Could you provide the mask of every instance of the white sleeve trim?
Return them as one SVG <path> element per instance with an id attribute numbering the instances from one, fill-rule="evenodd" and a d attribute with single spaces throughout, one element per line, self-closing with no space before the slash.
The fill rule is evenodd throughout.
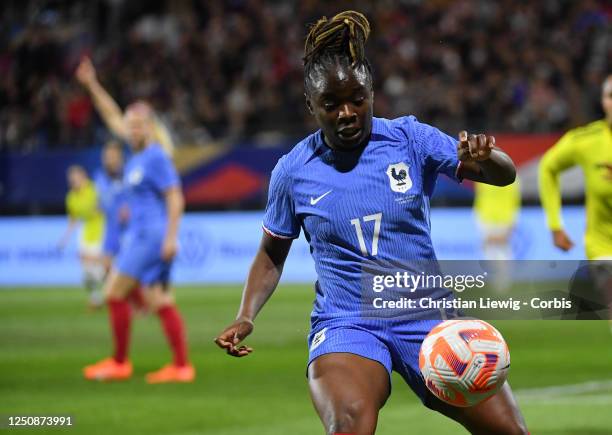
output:
<path id="1" fill-rule="evenodd" d="M 271 236 L 275 238 L 287 240 L 290 239 L 295 239 L 299 236 L 286 236 L 278 234 L 277 234 L 273 232 L 267 228 L 262 223 L 262 227 L 264 231 L 265 232 Z"/>
<path id="2" fill-rule="evenodd" d="M 461 170 L 463 165 L 463 161 L 459 161 L 455 173 L 455 177 L 460 183 L 462 182 L 464 178 L 461 174 Z"/>

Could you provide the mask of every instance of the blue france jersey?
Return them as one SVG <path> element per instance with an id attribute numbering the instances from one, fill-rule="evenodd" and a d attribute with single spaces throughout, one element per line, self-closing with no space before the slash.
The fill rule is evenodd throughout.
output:
<path id="1" fill-rule="evenodd" d="M 167 219 L 165 199 L 165 192 L 172 187 L 179 186 L 180 182 L 178 175 L 171 160 L 164 152 L 159 144 L 151 144 L 142 151 L 131 156 L 127 162 L 124 174 L 125 195 L 130 212 L 128 230 L 143 228 L 165 226 Z"/>
<path id="2" fill-rule="evenodd" d="M 95 177 L 95 184 L 98 195 L 99 205 L 105 216 L 106 222 L 106 230 L 117 231 L 121 227 L 119 214 L 121 208 L 125 203 L 125 194 L 123 188 L 122 176 L 116 177 L 111 177 L 105 170 L 100 170 Z"/>
<path id="3" fill-rule="evenodd" d="M 430 200 L 438 174 L 442 173 L 456 180 L 459 164 L 456 148 L 457 141 L 433 127 L 419 122 L 411 116 L 392 120 L 373 118 L 371 139 L 363 150 L 350 152 L 334 151 L 325 145 L 320 130 L 306 138 L 280 159 L 272 173 L 268 201 L 263 222 L 264 230 L 274 236 L 284 238 L 297 238 L 302 228 L 310 246 L 318 277 L 313 318 L 319 320 L 341 317 L 359 316 L 360 311 L 362 268 L 364 263 L 397 264 L 421 260 L 436 260 L 430 233 Z"/>

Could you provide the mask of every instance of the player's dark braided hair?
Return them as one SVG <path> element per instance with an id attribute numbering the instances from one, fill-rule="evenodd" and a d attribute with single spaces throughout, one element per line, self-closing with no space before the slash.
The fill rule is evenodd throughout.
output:
<path id="1" fill-rule="evenodd" d="M 339 13 L 332 18 L 322 17 L 310 29 L 305 41 L 304 56 L 304 81 L 306 92 L 310 93 L 314 77 L 331 66 L 338 64 L 356 69 L 364 68 L 368 74 L 370 86 L 372 82 L 372 70 L 369 62 L 365 55 L 365 44 L 370 33 L 370 25 L 366 17 L 361 13 L 349 10 Z"/>

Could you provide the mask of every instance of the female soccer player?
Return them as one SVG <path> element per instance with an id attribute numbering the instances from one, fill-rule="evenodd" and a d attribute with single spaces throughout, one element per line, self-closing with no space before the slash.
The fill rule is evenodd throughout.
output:
<path id="1" fill-rule="evenodd" d="M 120 240 L 127 226 L 127 221 L 129 217 L 129 212 L 125 199 L 123 184 L 123 176 L 124 158 L 122 146 L 118 141 L 111 140 L 104 146 L 102 154 L 102 169 L 95 176 L 96 191 L 98 191 L 99 205 L 104 214 L 105 221 L 104 236 L 102 247 L 104 270 L 105 277 L 110 272 L 113 260 L 119 252 Z M 146 313 L 146 303 L 141 289 L 138 285 L 127 297 L 136 309 Z"/>
<path id="2" fill-rule="evenodd" d="M 489 400 L 470 408 L 456 408 L 443 403 L 428 392 L 420 375 L 418 361 L 420 344 L 428 332 L 441 321 L 398 321 L 380 318 L 365 318 L 361 314 L 361 269 L 364 262 L 379 261 L 395 264 L 415 260 L 435 260 L 429 229 L 429 200 L 438 173 L 457 179 L 465 178 L 497 185 L 508 185 L 515 179 L 515 169 L 509 157 L 496 147 L 493 136 L 460 134 L 459 143 L 438 130 L 411 117 L 389 120 L 373 117 L 372 71 L 364 53 L 364 46 L 370 30 L 368 20 L 361 13 L 346 11 L 330 19 L 322 18 L 311 29 L 306 39 L 304 60 L 306 105 L 321 129 L 306 138 L 278 162 L 272 174 L 261 244 L 249 273 L 237 319 L 216 338 L 216 343 L 232 356 L 243 357 L 252 353 L 252 348 L 240 344 L 253 330 L 255 318 L 276 287 L 292 242 L 302 229 L 310 245 L 318 276 L 309 345 L 308 379 L 313 402 L 328 434 L 374 434 L 379 411 L 389 396 L 391 370 L 398 371 L 426 405 L 456 420 L 474 434 L 526 434 L 524 422 L 508 385 Z"/>
<path id="3" fill-rule="evenodd" d="M 125 196 L 129 211 L 129 221 L 115 263 L 105 285 L 105 291 L 108 301 L 115 348 L 114 356 L 84 369 L 85 378 L 93 380 L 118 380 L 130 378 L 133 368 L 127 357 L 131 317 L 130 305 L 125 298 L 139 283 L 143 285 L 148 307 L 158 313 L 174 355 L 174 362 L 156 372 L 148 374 L 146 378 L 148 383 L 191 382 L 195 377 L 195 370 L 189 362 L 183 322 L 175 303 L 172 289 L 168 282 L 173 259 L 177 251 L 178 226 L 183 210 L 184 202 L 177 173 L 167 154 L 153 138 L 155 127 L 155 117 L 152 109 L 147 103 L 137 102 L 128 106 L 124 114 L 97 80 L 94 68 L 89 60 L 85 59 L 77 69 L 77 78 L 89 91 L 96 107 L 111 130 L 130 144 L 133 154 L 127 163 L 124 176 Z"/>
<path id="4" fill-rule="evenodd" d="M 586 231 L 584 237 L 586 256 L 590 263 L 591 272 L 596 286 L 604 297 L 604 302 L 608 304 L 610 316 L 609 325 L 612 333 L 612 74 L 602 83 L 601 102 L 605 118 L 569 131 L 550 149 L 544 154 L 539 167 L 539 187 L 541 200 L 554 245 L 564 251 L 568 251 L 575 245 L 564 229 L 561 217 L 561 194 L 559 186 L 559 173 L 579 164 L 585 176 L 586 210 Z"/>
<path id="5" fill-rule="evenodd" d="M 84 286 L 89 293 L 89 307 L 95 309 L 101 307 L 103 303 L 101 288 L 104 276 L 104 270 L 101 255 L 101 247 L 104 229 L 104 217 L 99 208 L 97 190 L 83 167 L 75 165 L 68 168 L 67 176 L 70 189 L 66 199 L 66 207 L 69 218 L 69 224 L 59 244 L 62 250 L 81 220 L 82 224 L 79 235 L 79 257 L 82 265 Z"/>
<path id="6" fill-rule="evenodd" d="M 550 149 L 544 155 L 539 166 L 540 196 L 554 245 L 565 252 L 573 248 L 573 242 L 563 228 L 561 216 L 561 196 L 559 186 L 559 173 L 579 164 L 584 172 L 586 184 L 586 218 L 588 223 L 585 238 L 586 255 L 589 260 L 604 259 L 612 260 L 612 74 L 602 84 L 601 104 L 606 118 L 569 131 Z"/>

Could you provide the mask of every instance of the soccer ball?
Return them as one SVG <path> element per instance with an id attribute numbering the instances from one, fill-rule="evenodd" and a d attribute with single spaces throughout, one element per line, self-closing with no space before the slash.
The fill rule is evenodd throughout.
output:
<path id="1" fill-rule="evenodd" d="M 503 385 L 507 377 L 510 364 L 510 357 L 507 345 L 499 331 L 489 324 L 480 320 L 465 319 L 445 321 L 433 328 L 423 341 L 419 356 L 419 366 L 426 385 L 433 394 L 445 402 L 458 407 L 469 407 L 481 402 L 495 394 Z"/>

